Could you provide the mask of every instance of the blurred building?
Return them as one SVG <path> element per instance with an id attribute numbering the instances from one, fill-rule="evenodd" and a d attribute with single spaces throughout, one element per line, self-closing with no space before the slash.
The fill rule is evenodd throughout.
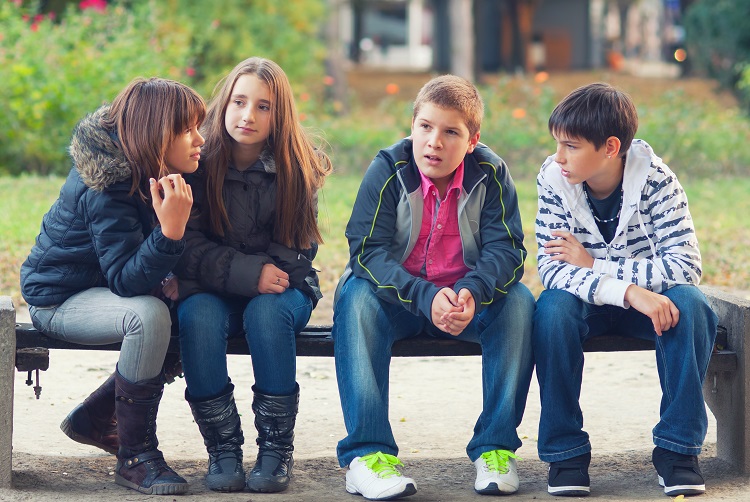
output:
<path id="1" fill-rule="evenodd" d="M 671 57 L 671 48 L 679 43 L 680 31 L 679 23 L 680 0 L 329 0 L 335 12 L 338 37 L 348 60 L 358 65 L 388 69 L 431 70 L 475 76 L 481 73 L 531 71 L 542 69 L 557 71 L 574 70 L 621 65 L 624 61 L 663 62 Z"/>

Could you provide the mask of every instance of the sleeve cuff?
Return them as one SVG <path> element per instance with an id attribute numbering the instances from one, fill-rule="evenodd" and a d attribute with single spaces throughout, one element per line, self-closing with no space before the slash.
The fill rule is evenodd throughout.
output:
<path id="1" fill-rule="evenodd" d="M 630 305 L 624 300 L 625 292 L 631 283 L 614 278 L 608 275 L 604 275 L 601 279 L 599 286 L 598 286 L 595 298 L 597 305 L 613 305 L 628 309 Z"/>
<path id="2" fill-rule="evenodd" d="M 152 233 L 154 237 L 154 241 L 156 246 L 159 251 L 172 255 L 181 255 L 185 247 L 185 242 L 184 238 L 179 240 L 174 240 L 164 236 L 160 225 L 158 225 L 153 229 Z"/>

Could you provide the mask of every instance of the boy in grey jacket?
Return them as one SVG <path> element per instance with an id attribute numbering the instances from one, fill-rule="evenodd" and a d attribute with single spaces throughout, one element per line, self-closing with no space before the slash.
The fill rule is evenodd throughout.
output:
<path id="1" fill-rule="evenodd" d="M 655 341 L 657 365 L 663 394 L 659 422 L 652 431 L 655 448 L 651 457 L 666 495 L 700 494 L 706 490 L 697 459 L 708 427 L 702 388 L 716 332 L 717 319 L 697 285 L 701 275 L 701 259 L 685 192 L 672 172 L 643 140 L 633 140 L 638 123 L 635 107 L 627 95 L 606 84 L 598 83 L 578 88 L 560 102 L 549 119 L 549 129 L 557 144 L 556 154 L 545 161 L 537 178 L 539 207 L 536 222 L 539 275 L 546 289 L 539 297 L 534 318 L 533 346 L 542 403 L 538 447 L 540 459 L 549 463 L 548 492 L 555 495 L 584 496 L 590 493 L 588 470 L 592 450 L 588 434 L 582 430 L 583 418 L 579 403 L 583 366 L 583 342 L 592 337 L 611 332 Z"/>
<path id="2" fill-rule="evenodd" d="M 514 451 L 522 444 L 515 431 L 522 418 L 532 371 L 530 340 L 534 297 L 520 281 L 526 254 L 515 187 L 504 161 L 479 141 L 483 104 L 476 88 L 466 80 L 451 75 L 434 78 L 422 88 L 414 104 L 411 136 L 378 153 L 363 178 L 346 231 L 350 249 L 350 260 L 338 288 L 334 311 L 333 333 L 338 384 L 347 434 L 336 449 L 341 467 L 348 466 L 346 490 L 370 500 L 389 500 L 414 494 L 418 485 L 399 471 L 398 449 L 388 419 L 388 375 L 392 343 L 427 331 L 430 335 L 481 343 L 483 408 L 466 451 L 478 471 L 474 489 L 483 494 L 515 493 L 519 485 Z"/>

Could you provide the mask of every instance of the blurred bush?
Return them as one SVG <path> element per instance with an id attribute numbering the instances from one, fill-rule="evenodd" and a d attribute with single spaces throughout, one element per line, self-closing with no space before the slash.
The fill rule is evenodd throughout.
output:
<path id="1" fill-rule="evenodd" d="M 253 55 L 265 56 L 275 60 L 284 68 L 298 91 L 317 85 L 322 88 L 323 54 L 317 35 L 324 12 L 324 0 L 225 0 L 212 2 L 137 0 L 109 3 L 104 0 L 86 0 L 66 3 L 63 12 L 40 13 L 39 4 L 20 0 L 0 1 L 0 107 L 0 173 L 64 173 L 69 167 L 66 150 L 72 128 L 82 116 L 109 101 L 136 76 L 160 76 L 181 81 L 193 86 L 207 98 L 217 81 L 239 61 Z"/>
<path id="2" fill-rule="evenodd" d="M 164 21 L 176 30 L 187 30 L 190 34 L 191 65 L 196 89 L 208 98 L 217 82 L 239 62 L 251 56 L 260 56 L 274 60 L 283 68 L 298 93 L 307 90 L 318 90 L 322 86 L 324 49 L 319 32 L 325 18 L 325 0 L 217 0 L 209 2 L 197 2 L 193 0 L 167 0 L 169 15 Z"/>
<path id="3" fill-rule="evenodd" d="M 188 40 L 184 32 L 167 30 L 156 14 L 159 8 L 155 2 L 134 4 L 131 10 L 122 7 L 90 8 L 68 7 L 59 23 L 54 13 L 32 15 L 31 10 L 17 2 L 0 2 L 0 23 L 3 27 L 0 49 L 0 98 L 4 109 L 0 116 L 0 137 L 4 138 L 0 151 L 0 165 L 9 173 L 29 172 L 46 173 L 64 171 L 68 165 L 66 148 L 72 127 L 86 113 L 92 111 L 102 103 L 111 100 L 133 77 L 157 75 L 178 79 L 182 77 L 189 57 Z"/>
<path id="4" fill-rule="evenodd" d="M 719 81 L 724 85 L 734 89 L 746 109 L 750 112 L 750 47 L 750 1 L 722 0 L 699 0 L 688 8 L 685 19 L 686 39 L 693 65 Z"/>

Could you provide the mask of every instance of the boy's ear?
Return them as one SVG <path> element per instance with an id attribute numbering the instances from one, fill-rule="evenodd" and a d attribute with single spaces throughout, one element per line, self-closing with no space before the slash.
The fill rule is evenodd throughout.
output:
<path id="1" fill-rule="evenodd" d="M 479 141 L 480 135 L 480 131 L 477 131 L 477 133 L 469 139 L 469 142 L 466 153 L 472 153 L 476 147 Z"/>
<path id="2" fill-rule="evenodd" d="M 605 153 L 608 158 L 616 158 L 620 152 L 621 144 L 620 140 L 617 137 L 611 136 L 605 141 Z"/>

